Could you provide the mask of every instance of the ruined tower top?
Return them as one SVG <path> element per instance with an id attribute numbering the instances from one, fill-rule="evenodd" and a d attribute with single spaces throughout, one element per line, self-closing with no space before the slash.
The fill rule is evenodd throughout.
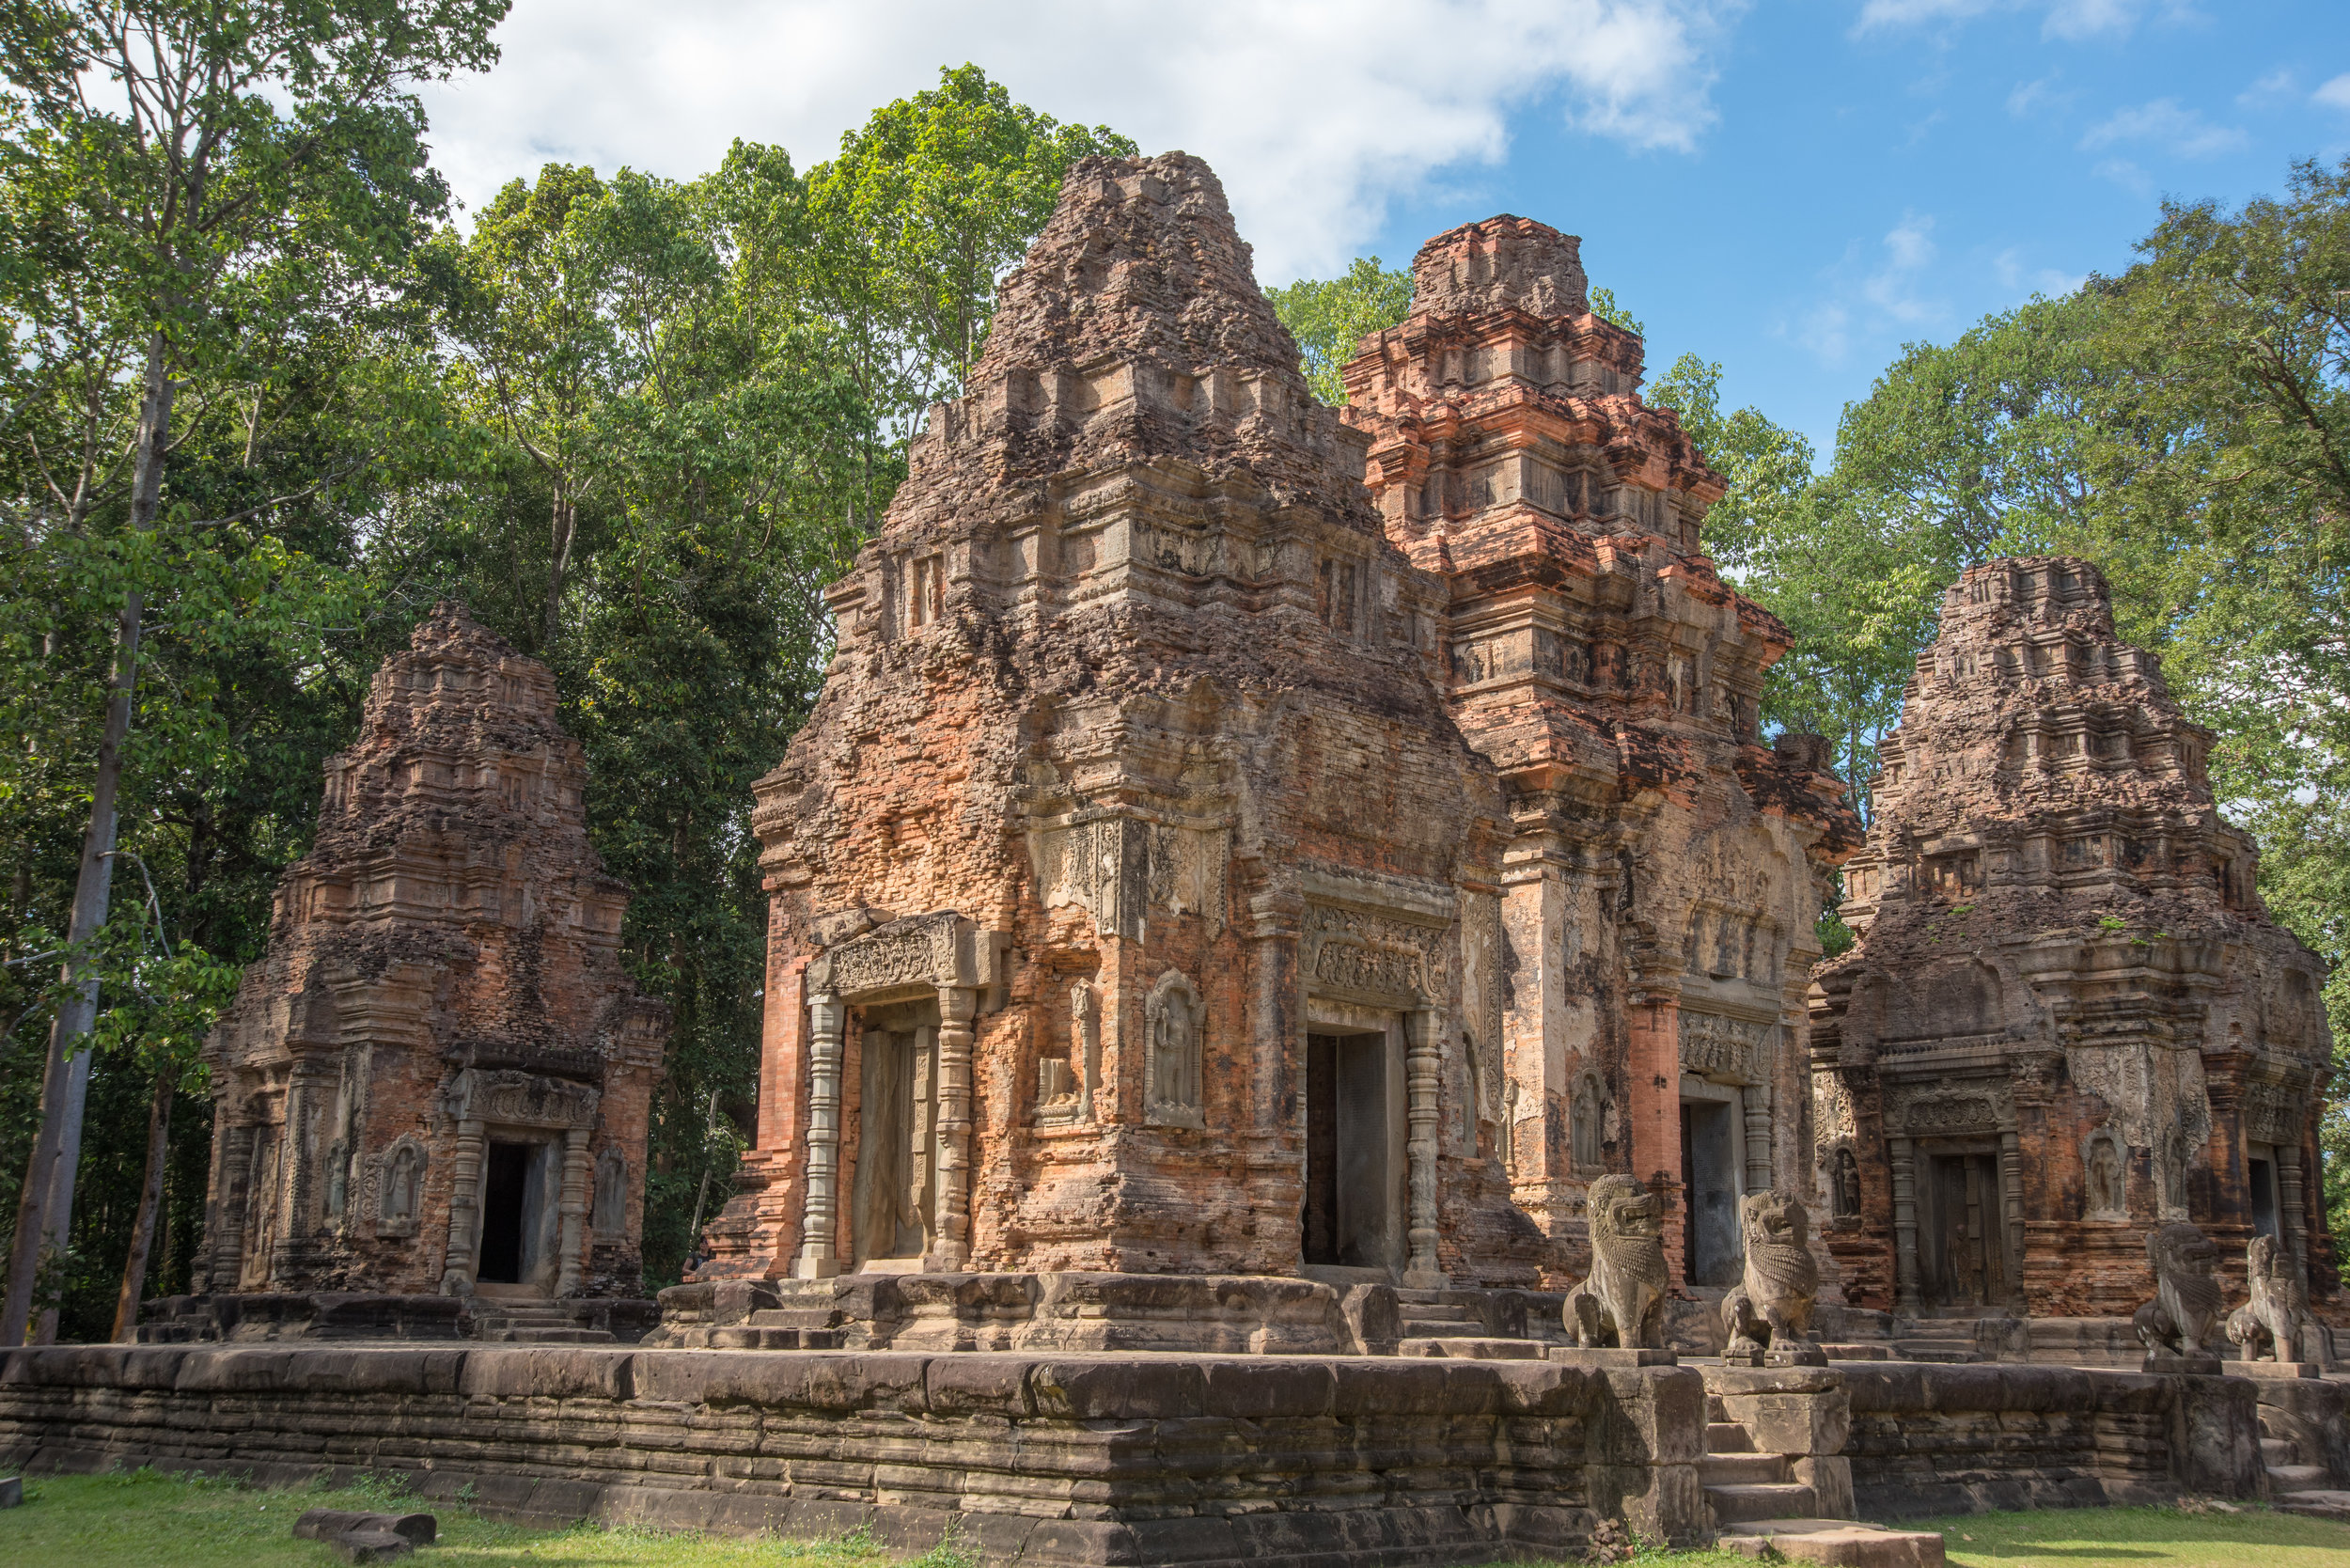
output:
<path id="1" fill-rule="evenodd" d="M 1142 459 L 1177 458 L 1266 490 L 1283 506 L 1307 506 L 1359 532 L 1377 532 L 1360 491 L 1363 443 L 1313 399 L 1300 369 L 1296 346 L 1258 286 L 1216 176 L 1200 159 L 1173 151 L 1154 158 L 1089 157 L 1066 176 L 1058 207 L 1023 262 L 1005 278 L 986 345 L 960 399 L 937 406 L 909 451 L 910 478 L 883 529 L 885 538 L 909 541 L 1032 518 L 1036 494 L 1023 482 Z"/>
<path id="2" fill-rule="evenodd" d="M 1996 560 L 1968 569 L 1946 594 L 1938 638 L 1919 659 L 1899 728 L 1881 745 L 1871 849 L 1853 867 L 1854 918 L 1872 918 L 1877 896 L 1947 901 L 2001 882 L 2184 896 L 2193 902 L 2252 909 L 2250 841 L 2218 819 L 2204 762 L 2213 738 L 2186 717 L 2164 685 L 2154 656 L 2118 638 L 2105 578 L 2090 562 L 2053 556 Z M 2026 869 L 2034 855 L 2046 864 L 2037 875 Z"/>
<path id="3" fill-rule="evenodd" d="M 455 601 L 443 601 L 413 631 L 409 650 L 389 655 L 377 672 L 363 714 L 361 737 L 350 749 L 328 760 L 318 842 L 321 853 L 356 853 L 395 842 L 415 828 L 486 830 L 501 838 L 528 833 L 589 858 L 583 805 L 586 772 L 582 748 L 560 728 L 555 682 L 544 665 L 522 654 L 477 622 Z"/>
<path id="4" fill-rule="evenodd" d="M 1414 262 L 1415 310 L 1436 314 L 1472 314 L 1514 308 L 1538 317 L 1578 317 L 1588 313 L 1587 278 L 1579 259 L 1579 239 L 1532 220 L 1506 214 L 1450 229 L 1425 243 Z"/>

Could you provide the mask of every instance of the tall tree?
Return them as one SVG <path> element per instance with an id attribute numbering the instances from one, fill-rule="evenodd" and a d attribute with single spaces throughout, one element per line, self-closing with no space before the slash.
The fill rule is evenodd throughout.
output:
<path id="1" fill-rule="evenodd" d="M 164 509 L 176 396 L 185 377 L 237 354 L 242 326 L 314 293 L 383 273 L 417 237 L 419 215 L 437 210 L 446 195 L 425 164 L 414 82 L 487 64 L 503 0 L 410 5 L 401 0 L 335 0 L 298 9 L 224 0 L 30 0 L 0 11 L 0 65 L 11 90 L 12 130 L 2 151 L 9 212 L 44 229 L 49 258 L 68 251 L 84 274 L 66 302 L 45 270 L 11 269 L 12 309 L 34 321 L 65 321 L 78 309 L 115 341 L 137 344 L 136 412 L 127 460 L 72 470 L 121 474 L 123 523 L 104 558 L 116 595 L 106 698 L 43 1077 L 40 1121 L 12 1236 L 0 1343 L 21 1342 L 68 1243 L 98 991 L 93 948 L 106 921 L 121 787 L 149 597 L 164 557 L 153 544 Z M 48 496 L 78 497 L 49 525 L 78 541 L 97 499 L 52 479 Z M 39 1334 L 55 1333 L 55 1293 L 47 1294 Z M 167 564 L 184 580 L 184 550 Z"/>
<path id="2" fill-rule="evenodd" d="M 1343 274 L 1332 279 L 1304 279 L 1264 291 L 1276 313 L 1299 344 L 1304 373 L 1316 399 L 1328 405 L 1343 405 L 1347 400 L 1340 371 L 1355 357 L 1362 338 L 1399 324 L 1409 312 L 1415 283 L 1409 271 L 1386 268 L 1376 256 L 1355 259 Z"/>

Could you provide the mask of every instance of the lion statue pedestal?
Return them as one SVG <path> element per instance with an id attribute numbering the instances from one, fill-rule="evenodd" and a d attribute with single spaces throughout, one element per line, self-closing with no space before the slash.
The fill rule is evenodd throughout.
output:
<path id="1" fill-rule="evenodd" d="M 1669 1364 L 1672 1359 L 1662 1351 L 1662 1326 L 1668 1277 L 1662 1243 L 1661 1201 L 1629 1176 L 1610 1173 L 1593 1181 L 1586 1201 L 1593 1260 L 1590 1276 L 1567 1294 L 1562 1309 L 1563 1327 L 1574 1338 L 1576 1351 L 1559 1350 L 1557 1358 L 1569 1359 L 1605 1350 L 1651 1353 L 1632 1358 L 1636 1364 Z"/>
<path id="2" fill-rule="evenodd" d="M 2191 1222 L 2174 1221 L 2159 1226 L 2148 1233 L 2146 1247 L 2156 1282 L 2156 1298 L 2138 1309 L 2132 1323 L 2147 1353 L 2144 1369 L 2149 1372 L 2217 1372 L 2218 1357 L 2206 1349 L 2206 1341 L 2222 1325 L 2225 1297 L 2215 1275 L 2217 1248 Z"/>
<path id="3" fill-rule="evenodd" d="M 1723 1356 L 1725 1364 L 1786 1367 L 1826 1365 L 1825 1353 L 1808 1338 L 1818 1294 L 1818 1267 L 1809 1249 L 1809 1215 L 1801 1200 L 1777 1189 L 1745 1196 L 1740 1202 L 1740 1221 L 1745 1258 L 1742 1284 L 1722 1300 L 1721 1311 L 1728 1341 Z"/>

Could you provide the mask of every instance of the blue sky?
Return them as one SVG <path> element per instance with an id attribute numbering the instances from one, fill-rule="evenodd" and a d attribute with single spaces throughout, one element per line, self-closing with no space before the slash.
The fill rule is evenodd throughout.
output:
<path id="1" fill-rule="evenodd" d="M 1839 415 L 1907 339 L 1948 339 L 1985 314 L 2126 264 L 2166 196 L 2227 202 L 2282 189 L 2294 159 L 2350 156 L 2350 3 L 2219 4 L 2211 0 L 1188 0 L 1183 7 L 1121 0 L 517 0 L 495 71 L 428 93 L 439 159 L 471 202 L 551 157 L 687 178 L 712 166 L 734 135 L 781 143 L 804 165 L 822 160 L 875 104 L 931 84 L 940 64 L 976 60 L 1026 102 L 1065 119 L 1112 123 L 1152 151 L 1182 146 L 1216 165 L 1267 284 L 1328 273 L 1364 253 L 1402 265 L 1430 234 L 1507 210 L 1582 234 L 1587 268 L 1649 326 L 1652 371 L 1692 348 L 1725 365 L 1726 395 L 1808 432 L 1826 455 Z"/>

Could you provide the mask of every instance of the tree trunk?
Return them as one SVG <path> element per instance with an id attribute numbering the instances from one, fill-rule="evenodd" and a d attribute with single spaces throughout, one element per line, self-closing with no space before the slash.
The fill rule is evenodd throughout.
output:
<path id="1" fill-rule="evenodd" d="M 39 1294 L 40 1318 L 34 1343 L 54 1341 L 91 1061 L 87 1043 L 98 1007 L 98 978 L 89 961 L 89 946 L 106 919 L 118 824 L 117 797 L 132 712 L 144 610 L 143 591 L 135 587 L 127 592 L 117 622 L 115 668 L 68 932 L 70 951 L 60 978 L 67 990 L 53 1023 L 44 1072 L 39 1127 L 24 1184 L 9 1262 L 5 1308 L 0 1309 L 0 1346 L 24 1344 Z M 159 329 L 150 339 L 136 446 L 130 523 L 134 529 L 151 529 L 158 507 L 173 395 L 166 339 Z"/>
<path id="2" fill-rule="evenodd" d="M 170 1120 L 180 1076 L 178 1065 L 167 1065 L 157 1073 L 150 1107 L 145 1178 L 121 1283 L 112 1337 L 116 1342 L 133 1342 L 146 1280 L 147 1265 L 161 1210 L 168 1164 Z"/>
<path id="3" fill-rule="evenodd" d="M 551 530 L 551 555 L 540 653 L 550 651 L 556 642 L 560 625 L 560 606 L 562 590 L 574 534 L 575 510 L 569 490 L 560 478 L 556 480 Z"/>

